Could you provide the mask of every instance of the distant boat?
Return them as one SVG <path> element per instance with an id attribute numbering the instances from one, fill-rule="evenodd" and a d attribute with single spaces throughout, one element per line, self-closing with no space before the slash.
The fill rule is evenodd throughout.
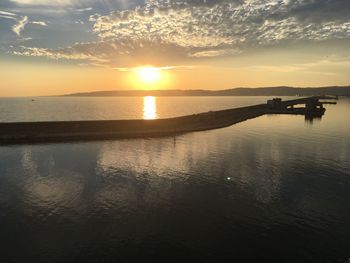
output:
<path id="1" fill-rule="evenodd" d="M 36 99 L 31 99 L 32 102 L 36 101 L 34 100 Z"/>

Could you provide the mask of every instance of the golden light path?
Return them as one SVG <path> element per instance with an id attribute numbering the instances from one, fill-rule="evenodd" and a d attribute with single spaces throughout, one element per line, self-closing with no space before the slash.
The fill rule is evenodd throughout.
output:
<path id="1" fill-rule="evenodd" d="M 156 119 L 157 115 L 157 113 L 156 98 L 153 96 L 146 96 L 145 98 L 144 96 L 143 114 L 143 118 L 147 120 L 154 119 Z"/>

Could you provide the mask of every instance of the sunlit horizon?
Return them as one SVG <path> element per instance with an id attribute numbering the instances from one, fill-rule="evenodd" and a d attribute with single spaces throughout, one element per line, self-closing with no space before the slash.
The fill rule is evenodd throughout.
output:
<path id="1" fill-rule="evenodd" d="M 5 0 L 0 3 L 1 40 L 0 45 L 0 97 L 43 96 L 110 90 L 148 90 L 191 89 L 220 90 L 241 87 L 265 87 L 282 86 L 303 87 L 350 86 L 350 29 L 349 6 L 346 1 L 279 1 L 267 0 L 262 2 L 257 0 L 249 1 L 189 1 L 185 0 L 175 1 L 130 1 L 24 0 Z"/>

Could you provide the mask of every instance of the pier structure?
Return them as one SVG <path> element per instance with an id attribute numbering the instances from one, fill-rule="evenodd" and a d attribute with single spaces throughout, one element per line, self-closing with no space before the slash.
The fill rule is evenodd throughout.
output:
<path id="1" fill-rule="evenodd" d="M 314 97 L 302 98 L 294 100 L 282 101 L 282 99 L 276 98 L 264 104 L 231 109 L 226 110 L 214 111 L 172 118 L 149 120 L 103 120 L 81 121 L 61 121 L 0 123 L 0 144 L 47 142 L 75 141 L 98 140 L 130 138 L 138 138 L 168 136 L 190 132 L 201 131 L 226 127 L 246 120 L 251 119 L 267 114 L 301 114 L 308 118 L 318 117 L 323 115 L 325 111 L 323 104 L 320 100 L 327 99 L 331 99 L 330 97 L 318 96 Z M 295 105 L 306 105 L 302 108 L 296 108 Z"/>
<path id="2" fill-rule="evenodd" d="M 283 101 L 279 98 L 275 98 L 271 100 L 268 100 L 267 104 L 269 108 L 268 113 L 273 114 L 284 114 L 305 115 L 306 119 L 314 118 L 312 117 L 318 118 L 324 115 L 325 111 L 324 104 L 336 104 L 336 102 L 324 101 L 325 100 L 332 100 L 338 98 L 327 96 L 313 96 L 315 97 L 310 97 L 293 100 Z M 299 105 L 304 105 L 304 107 L 295 107 Z"/>

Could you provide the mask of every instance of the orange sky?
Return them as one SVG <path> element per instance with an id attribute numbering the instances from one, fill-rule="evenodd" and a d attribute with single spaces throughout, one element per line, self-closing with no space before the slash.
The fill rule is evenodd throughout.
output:
<path id="1" fill-rule="evenodd" d="M 208 89 L 215 90 L 239 87 L 294 86 L 304 87 L 313 86 L 350 85 L 350 1 L 337 0 L 299 1 L 252 0 L 248 1 L 214 0 L 178 0 L 174 1 L 152 0 L 109 1 L 95 0 L 84 1 L 76 0 L 0 0 L 0 97 L 9 96 L 36 96 L 107 90 L 146 89 Z M 162 68 L 161 79 L 152 83 L 142 82 L 132 69 L 146 65 Z"/>
<path id="2" fill-rule="evenodd" d="M 263 67 L 244 67 L 214 66 L 198 65 L 191 68 L 178 68 L 166 70 L 161 70 L 161 80 L 154 83 L 147 84 L 139 80 L 136 72 L 125 71 L 121 71 L 114 69 L 86 66 L 71 66 L 51 63 L 47 65 L 45 63 L 33 64 L 18 62 L 0 62 L 0 96 L 24 96 L 51 95 L 104 90 L 143 89 L 226 89 L 236 87 L 254 87 L 288 85 L 291 86 L 316 86 L 339 85 L 348 85 L 350 82 L 349 75 L 350 69 L 348 65 L 345 69 L 341 68 L 334 73 L 327 73 L 319 71 L 297 69 L 292 67 L 279 67 L 275 66 Z M 331 63 L 325 62 L 315 67 L 334 67 Z"/>

